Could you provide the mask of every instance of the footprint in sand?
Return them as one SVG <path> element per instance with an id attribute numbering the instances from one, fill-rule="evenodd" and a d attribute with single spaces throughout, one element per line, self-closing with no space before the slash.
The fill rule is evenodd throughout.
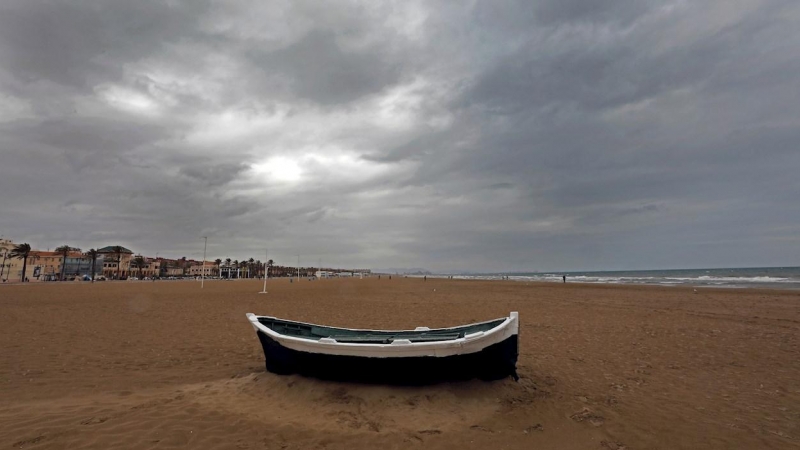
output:
<path id="1" fill-rule="evenodd" d="M 604 422 L 604 417 L 594 414 L 591 410 L 587 408 L 583 408 L 582 410 L 571 415 L 570 418 L 577 422 L 582 422 L 587 421 L 594 426 L 601 426 Z"/>
<path id="2" fill-rule="evenodd" d="M 84 420 L 80 422 L 82 426 L 83 425 L 91 425 L 103 423 L 110 419 L 109 418 L 109 417 L 91 417 L 89 418 Z"/>
<path id="3" fill-rule="evenodd" d="M 22 447 L 29 444 L 35 444 L 45 439 L 47 437 L 44 435 L 39 435 L 35 437 L 23 440 L 16 442 L 11 446 L 15 448 L 19 447 Z"/>
<path id="4" fill-rule="evenodd" d="M 534 431 L 544 432 L 543 431 L 543 426 L 540 424 L 536 424 L 526 428 L 526 429 L 522 431 L 526 434 L 528 434 Z"/>
<path id="5" fill-rule="evenodd" d="M 426 430 L 422 430 L 418 431 L 419 434 L 428 435 L 437 435 L 442 433 L 442 431 L 435 429 L 424 429 Z"/>

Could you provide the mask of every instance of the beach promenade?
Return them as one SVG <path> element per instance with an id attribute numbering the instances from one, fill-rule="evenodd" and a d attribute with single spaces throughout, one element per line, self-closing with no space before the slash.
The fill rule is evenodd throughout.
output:
<path id="1" fill-rule="evenodd" d="M 0 286 L 0 448 L 49 449 L 175 448 L 332 449 L 480 448 L 485 449 L 787 449 L 800 447 L 800 291 L 673 288 L 461 280 L 376 277 L 311 281 L 270 280 L 263 295 L 261 280 L 206 281 L 204 290 L 193 281 L 66 283 Z M 248 312 L 335 326 L 390 329 L 451 326 L 505 316 L 511 311 L 520 311 L 519 381 L 475 381 L 419 387 L 400 387 L 329 382 L 265 372 L 262 349 L 244 314 Z"/>

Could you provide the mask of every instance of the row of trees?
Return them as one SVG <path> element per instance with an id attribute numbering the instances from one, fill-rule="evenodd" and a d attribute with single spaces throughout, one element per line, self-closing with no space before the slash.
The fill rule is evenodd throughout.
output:
<path id="1" fill-rule="evenodd" d="M 255 278 L 264 276 L 264 264 L 259 260 L 250 259 L 245 261 L 231 260 L 229 257 L 224 260 L 218 259 L 214 261 L 216 274 L 220 276 L 221 268 L 236 269 L 240 269 L 240 271 L 245 272 L 245 277 L 250 278 Z M 276 277 L 295 276 L 298 272 L 298 268 L 289 266 L 275 265 L 273 260 L 271 259 L 266 262 L 270 277 Z M 299 267 L 300 276 L 312 276 L 316 270 L 321 270 L 317 267 Z"/>
<path id="2" fill-rule="evenodd" d="M 220 259 L 214 260 L 213 273 L 218 276 L 220 275 L 223 267 L 231 270 L 238 269 L 246 274 L 247 278 L 260 277 L 264 275 L 264 264 L 259 260 L 252 259 L 239 261 L 228 258 L 224 260 Z M 131 268 L 138 269 L 139 277 L 142 278 L 142 270 L 148 266 L 147 259 L 140 255 L 136 255 L 131 261 Z M 174 267 L 182 268 L 182 275 L 186 276 L 191 266 L 189 260 L 188 262 L 185 256 L 175 261 Z M 164 262 L 162 262 L 161 271 L 166 270 L 169 266 Z M 273 268 L 273 260 L 269 260 L 266 265 L 270 268 Z"/>
<path id="3" fill-rule="evenodd" d="M 252 259 L 239 261 L 226 258 L 225 260 L 219 259 L 214 260 L 215 272 L 218 277 L 221 273 L 221 268 L 225 266 L 228 270 L 237 269 L 246 272 L 246 277 L 251 278 L 264 276 L 264 264 L 259 260 Z M 31 255 L 32 249 L 28 243 L 23 243 L 15 246 L 9 253 L 9 257 L 23 260 L 23 281 L 27 281 L 25 277 L 28 259 Z M 297 267 L 275 266 L 271 258 L 267 263 L 270 276 L 280 277 L 285 276 L 291 276 L 297 273 Z M 64 262 L 61 266 L 60 280 L 65 280 L 66 258 L 71 254 L 81 252 L 81 248 L 63 245 L 56 248 L 55 252 L 64 257 Z M 81 255 L 91 260 L 92 283 L 94 281 L 96 270 L 96 261 L 100 253 L 94 247 Z M 141 255 L 137 255 L 131 261 L 131 267 L 138 270 L 140 279 L 142 276 L 142 271 L 148 264 L 147 260 Z M 117 263 L 117 280 L 120 276 L 122 254 L 126 253 L 122 246 L 114 246 L 111 251 Z M 182 268 L 185 276 L 190 265 L 185 256 L 177 261 L 177 266 Z M 300 268 L 301 273 L 305 276 L 311 274 L 315 268 Z"/>
<path id="4" fill-rule="evenodd" d="M 223 266 L 229 270 L 239 269 L 240 272 L 245 272 L 247 278 L 264 277 L 265 271 L 264 263 L 251 257 L 249 260 L 231 260 L 231 258 L 226 258 L 225 260 L 217 259 L 214 261 L 215 271 L 216 275 L 220 276 Z M 272 258 L 266 262 L 267 270 L 271 271 L 274 264 Z"/>

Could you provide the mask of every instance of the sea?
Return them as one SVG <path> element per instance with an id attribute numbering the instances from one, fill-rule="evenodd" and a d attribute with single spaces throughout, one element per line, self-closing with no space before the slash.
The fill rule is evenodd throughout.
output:
<path id="1" fill-rule="evenodd" d="M 515 281 L 562 282 L 562 276 L 566 276 L 568 282 L 603 284 L 616 284 L 707 287 L 742 288 L 800 289 L 800 267 L 758 267 L 756 268 L 724 268 L 621 271 L 557 272 L 522 272 L 467 274 L 437 274 L 432 277 L 453 277 L 459 279 L 499 280 L 505 278 Z"/>

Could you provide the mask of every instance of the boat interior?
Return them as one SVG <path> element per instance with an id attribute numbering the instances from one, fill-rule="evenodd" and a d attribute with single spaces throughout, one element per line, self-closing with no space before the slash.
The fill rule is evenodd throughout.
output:
<path id="1" fill-rule="evenodd" d="M 280 334 L 310 340 L 319 340 L 324 338 L 333 339 L 341 343 L 390 344 L 397 339 L 408 340 L 412 342 L 432 342 L 454 340 L 471 334 L 487 331 L 502 324 L 506 319 L 502 318 L 490 321 L 451 328 L 441 329 L 433 329 L 419 328 L 415 330 L 390 331 L 376 330 L 359 330 L 321 326 L 267 317 L 259 317 L 258 321 L 263 325 Z"/>

